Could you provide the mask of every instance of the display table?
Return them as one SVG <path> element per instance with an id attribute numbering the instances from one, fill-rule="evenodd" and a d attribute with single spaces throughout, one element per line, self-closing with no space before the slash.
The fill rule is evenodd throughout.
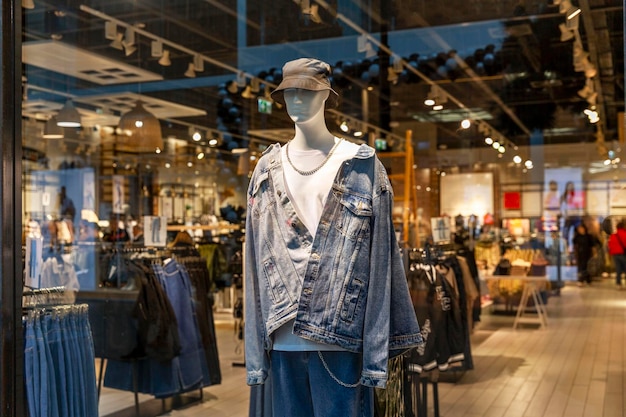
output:
<path id="1" fill-rule="evenodd" d="M 521 323 L 530 323 L 539 324 L 542 329 L 547 327 L 547 313 L 546 306 L 540 293 L 540 289 L 549 284 L 549 276 L 504 275 L 487 275 L 482 278 L 487 281 L 492 280 L 496 280 L 500 281 L 505 280 L 512 281 L 514 280 L 521 281 L 523 288 L 522 293 L 513 325 L 514 330 Z M 527 307 L 528 301 L 532 296 L 533 304 L 536 315 L 527 315 Z"/>

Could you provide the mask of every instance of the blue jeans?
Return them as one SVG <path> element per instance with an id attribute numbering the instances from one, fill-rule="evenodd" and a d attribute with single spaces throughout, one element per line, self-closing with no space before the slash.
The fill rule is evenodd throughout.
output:
<path id="1" fill-rule="evenodd" d="M 272 403 L 273 417 L 373 417 L 374 389 L 359 384 L 355 387 L 344 385 L 353 385 L 360 380 L 362 355 L 343 351 L 329 351 L 321 352 L 325 365 L 317 351 L 274 351 L 270 352 L 271 358 Z M 344 384 L 343 385 L 336 381 L 333 376 Z"/>
<path id="2" fill-rule="evenodd" d="M 81 335 L 81 341 L 80 345 L 83 353 L 84 373 L 85 378 L 84 399 L 86 411 L 86 415 L 95 417 L 98 416 L 98 403 L 96 379 L 95 366 L 95 354 L 92 334 L 89 319 L 86 311 L 78 316 L 78 323 Z"/>
<path id="3" fill-rule="evenodd" d="M 52 317 L 48 315 L 40 317 L 43 337 L 43 343 L 41 347 L 47 364 L 47 395 L 48 405 L 47 409 L 42 409 L 42 416 L 59 417 L 59 402 L 57 392 L 62 389 L 62 386 L 57 385 L 56 376 L 56 364 L 54 361 L 52 354 L 52 348 L 50 340 L 52 329 Z M 42 396 L 46 395 L 46 393 L 42 392 Z"/>
<path id="4" fill-rule="evenodd" d="M 179 386 L 170 392 L 166 390 L 159 395 L 167 396 L 197 388 L 204 382 L 210 381 L 206 359 L 199 334 L 191 282 L 185 268 L 174 260 L 163 266 L 155 265 L 154 270 L 162 285 L 172 306 L 177 319 L 181 346 L 181 353 L 172 360 L 173 367 L 171 371 L 166 368 L 167 373 L 172 372 L 170 379 L 178 381 Z M 156 396 L 161 389 L 166 387 L 154 387 Z M 156 372 L 161 367 L 152 367 L 152 371 Z M 159 377 L 166 378 L 162 373 Z M 162 383 L 168 381 L 163 379 Z"/>
<path id="5" fill-rule="evenodd" d="M 39 367 L 39 383 L 34 386 L 40 388 L 35 393 L 39 398 L 38 412 L 40 417 L 47 416 L 50 407 L 49 388 L 49 380 L 48 373 L 50 372 L 48 359 L 46 354 L 46 350 L 44 346 L 44 335 L 40 318 L 38 315 L 34 321 L 35 337 L 37 349 L 37 358 L 34 365 Z"/>
<path id="6" fill-rule="evenodd" d="M 48 342 L 53 362 L 56 368 L 55 377 L 57 392 L 57 396 L 60 416 L 70 416 L 69 408 L 70 394 L 67 388 L 67 382 L 66 369 L 68 366 L 66 363 L 66 356 L 63 349 L 61 324 L 61 319 L 57 316 L 51 317 L 47 324 L 48 330 Z"/>
<path id="7" fill-rule="evenodd" d="M 98 411 L 93 344 L 86 311 L 71 310 L 54 311 L 50 314 L 34 313 L 24 320 L 24 332 L 25 349 L 24 354 L 25 382 L 29 417 L 97 417 Z"/>
<path id="8" fill-rule="evenodd" d="M 626 272 L 626 254 L 619 254 L 617 255 L 613 255 L 614 265 L 615 263 L 616 277 L 616 283 L 617 285 L 621 285 L 621 275 Z"/>
<path id="9" fill-rule="evenodd" d="M 26 319 L 24 322 L 25 331 L 24 338 L 25 343 L 24 360 L 24 370 L 28 409 L 30 417 L 39 417 L 40 388 L 39 383 L 40 379 L 39 372 L 38 356 L 35 329 L 35 324 L 34 320 Z"/>

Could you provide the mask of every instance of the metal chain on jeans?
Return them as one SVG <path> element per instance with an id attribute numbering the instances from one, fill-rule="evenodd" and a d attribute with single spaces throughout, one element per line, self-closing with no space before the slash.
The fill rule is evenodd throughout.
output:
<path id="1" fill-rule="evenodd" d="M 360 385 L 360 381 L 357 381 L 357 382 L 353 384 L 349 384 L 345 383 L 337 378 L 332 372 L 323 357 L 321 351 L 317 351 L 318 355 L 324 367 L 334 381 L 338 383 L 340 385 L 347 388 L 354 388 Z"/>

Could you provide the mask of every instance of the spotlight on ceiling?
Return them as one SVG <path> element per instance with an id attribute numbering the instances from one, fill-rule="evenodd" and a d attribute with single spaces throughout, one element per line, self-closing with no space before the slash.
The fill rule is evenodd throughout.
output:
<path id="1" fill-rule="evenodd" d="M 204 70 L 204 61 L 201 55 L 200 54 L 196 54 L 193 59 L 194 69 L 195 72 L 203 72 Z"/>
<path id="2" fill-rule="evenodd" d="M 131 27 L 127 27 L 124 38 L 122 42 L 122 45 L 126 56 L 129 56 L 134 53 L 137 49 L 135 45 L 135 32 L 133 28 Z"/>
<path id="3" fill-rule="evenodd" d="M 106 21 L 105 24 L 105 39 L 111 40 L 115 40 L 117 35 L 117 26 L 115 22 L 110 21 Z"/>
<path id="4" fill-rule="evenodd" d="M 193 62 L 188 63 L 188 67 L 184 74 L 187 77 L 191 78 L 195 78 L 196 76 L 195 70 L 195 66 Z"/>
<path id="5" fill-rule="evenodd" d="M 568 29 L 567 25 L 564 23 L 559 24 L 559 26 L 561 33 L 560 40 L 563 42 L 568 41 L 574 38 L 575 34 L 573 30 Z"/>
<path id="6" fill-rule="evenodd" d="M 121 50 L 123 51 L 124 50 L 123 41 L 122 43 L 123 37 L 124 35 L 121 33 L 116 33 L 115 36 L 114 40 L 110 43 L 110 46 L 115 49 Z"/>
<path id="7" fill-rule="evenodd" d="M 162 57 L 163 53 L 163 43 L 160 41 L 152 41 L 151 44 L 151 56 L 155 58 L 158 58 Z"/>
<path id="8" fill-rule="evenodd" d="M 567 19 L 572 19 L 579 15 L 581 13 L 581 9 L 577 7 L 573 6 L 570 0 L 562 0 L 560 4 L 559 5 L 559 12 L 566 15 Z"/>
<path id="9" fill-rule="evenodd" d="M 166 49 L 164 50 L 162 50 L 162 55 L 158 62 L 161 66 L 170 66 L 171 64 L 170 55 L 170 51 Z"/>

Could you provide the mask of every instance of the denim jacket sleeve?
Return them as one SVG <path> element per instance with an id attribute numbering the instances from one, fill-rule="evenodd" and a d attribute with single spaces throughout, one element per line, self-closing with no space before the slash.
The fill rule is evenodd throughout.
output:
<path id="1" fill-rule="evenodd" d="M 264 345 L 266 338 L 265 325 L 261 308 L 259 282 L 257 278 L 256 257 L 254 246 L 255 233 L 251 216 L 253 216 L 253 208 L 252 204 L 254 197 L 253 193 L 256 181 L 253 174 L 248 191 L 248 200 L 246 218 L 246 240 L 244 253 L 245 263 L 244 283 L 245 287 L 244 304 L 244 315 L 245 358 L 247 373 L 247 385 L 256 385 L 264 383 L 268 375 L 269 367 L 269 357 Z"/>
<path id="2" fill-rule="evenodd" d="M 392 220 L 393 192 L 384 168 L 377 159 L 376 180 L 374 186 L 373 213 L 371 241 L 370 272 L 371 279 L 368 294 L 364 328 L 371 334 L 364 334 L 363 344 L 363 367 L 361 383 L 366 386 L 385 388 L 387 379 L 387 363 L 390 356 L 396 355 L 400 352 L 422 343 L 419 327 L 410 298 L 401 257 Z"/>

